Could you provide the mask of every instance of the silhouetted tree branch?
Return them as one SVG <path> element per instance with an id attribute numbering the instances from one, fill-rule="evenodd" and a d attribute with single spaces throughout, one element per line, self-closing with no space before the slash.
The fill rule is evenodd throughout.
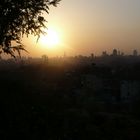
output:
<path id="1" fill-rule="evenodd" d="M 28 36 L 29 34 L 33 34 L 34 36 L 38 36 L 39 39 L 40 34 L 43 33 L 43 27 L 47 27 L 45 25 L 46 21 L 42 14 L 44 12 L 49 13 L 49 6 L 51 5 L 56 6 L 59 2 L 61 0 L 0 0 L 0 53 L 5 53 L 9 54 L 14 57 L 15 57 L 15 52 L 16 50 L 19 54 L 20 56 L 20 50 L 25 50 L 24 47 L 21 42 L 21 39 L 23 36 L 24 35 Z M 20 45 L 14 46 L 11 45 L 11 41 L 14 41 Z"/>

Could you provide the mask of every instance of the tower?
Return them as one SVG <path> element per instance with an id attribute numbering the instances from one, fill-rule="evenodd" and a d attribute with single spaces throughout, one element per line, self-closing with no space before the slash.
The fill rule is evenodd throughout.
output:
<path id="1" fill-rule="evenodd" d="M 115 49 L 113 49 L 112 55 L 115 56 L 119 55 L 118 54 L 117 50 Z"/>
<path id="2" fill-rule="evenodd" d="M 133 56 L 138 56 L 138 51 L 137 50 L 133 50 Z"/>

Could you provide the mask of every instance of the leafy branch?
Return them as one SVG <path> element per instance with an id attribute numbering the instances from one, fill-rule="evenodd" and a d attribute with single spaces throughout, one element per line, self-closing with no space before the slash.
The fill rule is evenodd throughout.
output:
<path id="1" fill-rule="evenodd" d="M 40 33 L 41 35 L 43 32 L 42 28 L 46 28 L 46 22 L 47 22 L 43 15 L 43 12 L 47 12 L 45 13 L 49 14 L 49 7 L 50 5 L 57 6 L 57 4 L 61 1 L 59 0 L 1 0 L 0 3 L 0 53 L 5 53 L 9 54 L 13 57 L 15 58 L 15 52 L 17 52 L 21 57 L 21 51 L 26 51 L 24 48 L 23 44 L 21 42 L 21 38 L 25 35 L 28 37 L 29 34 L 40 37 Z M 11 40 L 20 45 L 14 46 L 12 46 Z"/>

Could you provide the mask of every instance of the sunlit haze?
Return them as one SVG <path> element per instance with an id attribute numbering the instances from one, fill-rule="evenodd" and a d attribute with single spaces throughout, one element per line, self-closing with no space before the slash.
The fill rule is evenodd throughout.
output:
<path id="1" fill-rule="evenodd" d="M 41 36 L 40 41 L 36 45 L 36 38 L 31 36 L 28 38 L 24 38 L 23 42 L 27 49 L 30 53 L 29 55 L 33 57 L 38 57 L 44 54 L 51 56 L 62 56 L 65 52 L 68 56 L 73 55 L 78 55 L 80 54 L 85 55 L 89 55 L 93 52 L 95 55 L 99 55 L 105 50 L 110 53 L 115 48 L 126 53 L 131 53 L 133 49 L 137 49 L 140 53 L 140 1 L 138 0 L 81 0 L 75 1 L 77 0 L 62 0 L 57 8 L 53 7 L 50 7 L 50 14 L 45 16 L 48 21 L 48 36 Z"/>
<path id="2" fill-rule="evenodd" d="M 59 34 L 54 30 L 49 28 L 50 29 L 46 30 L 46 34 L 40 36 L 42 37 L 39 38 L 39 42 L 38 42 L 41 48 L 42 47 L 53 48 L 58 46 L 60 42 Z"/>
<path id="3" fill-rule="evenodd" d="M 0 134 L 5 140 L 19 138 L 17 139 L 44 140 L 128 140 L 140 140 L 140 48 L 140 0 L 0 0 L 0 92 Z M 40 13 L 41 8 L 44 11 L 48 10 L 49 5 L 49 14 L 44 13 Z M 44 19 L 46 19 L 45 28 L 41 26 Z M 25 33 L 22 38 L 20 43 L 20 33 Z M 27 37 L 26 37 L 29 33 L 33 33 Z M 39 36 L 33 36 L 34 33 Z M 40 32 L 44 34 L 37 34 Z"/>

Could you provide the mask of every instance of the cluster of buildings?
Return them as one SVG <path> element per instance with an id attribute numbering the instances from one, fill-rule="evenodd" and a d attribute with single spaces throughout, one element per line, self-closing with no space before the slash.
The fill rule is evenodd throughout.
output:
<path id="1" fill-rule="evenodd" d="M 68 88 L 73 86 L 74 84 L 74 87 L 70 90 L 79 96 L 89 96 L 89 99 L 91 99 L 94 101 L 101 102 L 124 103 L 129 102 L 133 102 L 139 99 L 140 99 L 140 78 L 139 74 L 140 68 L 140 60 L 135 63 L 124 62 L 123 64 L 119 63 L 121 60 L 117 61 L 113 61 L 113 65 L 112 63 L 103 63 L 105 64 L 95 63 L 90 65 L 84 66 L 80 69 L 80 68 L 74 72 L 69 71 L 67 75 L 69 76 L 68 82 L 69 80 L 70 82 L 73 78 L 75 78 L 75 82 L 71 82 L 71 85 L 68 86 Z"/>
<path id="2" fill-rule="evenodd" d="M 17 64 L 24 66 L 35 64 L 48 65 L 48 69 L 49 68 L 49 64 L 52 64 L 61 67 L 63 67 L 64 71 L 64 80 L 58 83 L 55 82 L 50 84 L 55 85 L 56 90 L 62 88 L 63 91 L 69 91 L 74 94 L 80 96 L 89 96 L 89 98 L 98 101 L 121 102 L 130 102 L 136 100 L 140 97 L 140 78 L 139 74 L 140 68 L 140 58 L 138 54 L 137 50 L 134 50 L 132 56 L 126 56 L 122 53 L 121 52 L 114 49 L 111 55 L 108 55 L 106 51 L 104 51 L 100 57 L 94 57 L 94 53 L 89 57 L 84 56 L 70 57 L 53 58 L 49 58 L 45 55 L 42 56 L 42 58 L 28 58 L 18 59 L 19 61 L 11 59 L 5 61 L 1 60 L 0 65 L 2 67 L 9 67 L 9 69 L 14 66 L 18 66 Z M 117 57 L 119 56 L 123 56 L 124 57 Z M 109 57 L 105 57 L 105 56 L 109 56 Z"/>
<path id="3" fill-rule="evenodd" d="M 124 56 L 124 52 L 122 52 L 116 49 L 113 49 L 112 54 L 110 56 Z M 138 52 L 135 48 L 132 53 L 132 56 L 138 56 Z M 109 56 L 109 54 L 108 55 L 107 51 L 103 51 L 102 54 L 102 56 Z"/>

